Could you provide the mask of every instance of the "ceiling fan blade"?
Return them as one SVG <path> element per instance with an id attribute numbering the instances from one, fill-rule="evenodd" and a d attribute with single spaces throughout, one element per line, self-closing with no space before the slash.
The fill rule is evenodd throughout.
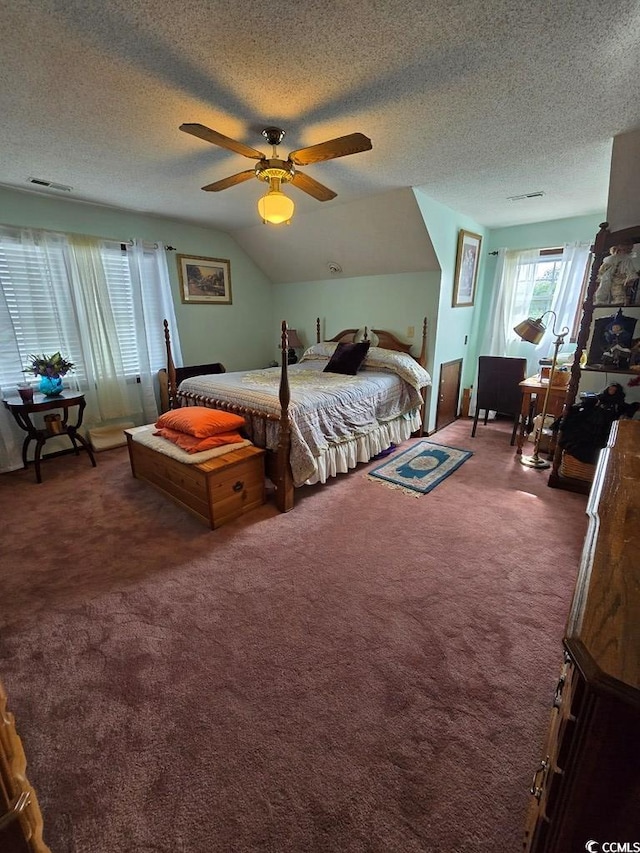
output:
<path id="1" fill-rule="evenodd" d="M 255 171 L 251 169 L 233 175 L 202 187 L 202 190 L 210 192 L 214 192 L 223 190 L 244 182 L 249 179 L 255 177 Z"/>
<path id="2" fill-rule="evenodd" d="M 183 131 L 204 140 L 252 159 L 262 159 L 266 156 L 257 150 L 198 123 L 184 123 L 178 128 Z"/>
<path id="3" fill-rule="evenodd" d="M 291 183 L 295 186 L 320 201 L 326 201 L 335 198 L 337 194 L 311 177 L 297 171 L 294 176 Z"/>
<path id="4" fill-rule="evenodd" d="M 336 138 L 316 145 L 294 151 L 289 154 L 289 159 L 297 165 L 307 165 L 373 149 L 369 138 L 360 133 L 354 133 L 345 136 Z"/>

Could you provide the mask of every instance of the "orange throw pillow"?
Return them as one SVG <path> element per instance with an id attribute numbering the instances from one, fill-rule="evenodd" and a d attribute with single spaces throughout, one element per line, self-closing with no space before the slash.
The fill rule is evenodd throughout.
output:
<path id="1" fill-rule="evenodd" d="M 189 453 L 195 453 L 229 444 L 234 444 L 244 441 L 243 437 L 237 432 L 230 432 L 222 433 L 204 438 L 200 438 L 181 432 L 167 428 L 163 428 L 153 433 L 167 439 Z"/>
<path id="2" fill-rule="evenodd" d="M 239 415 L 221 410 L 198 406 L 186 406 L 161 414 L 155 425 L 158 429 L 167 428 L 201 438 L 207 437 L 239 429 L 245 424 L 244 418 Z"/>

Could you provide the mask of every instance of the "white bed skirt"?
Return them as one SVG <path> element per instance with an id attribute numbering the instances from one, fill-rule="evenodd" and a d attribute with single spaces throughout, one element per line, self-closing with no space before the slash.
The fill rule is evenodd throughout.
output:
<path id="1" fill-rule="evenodd" d="M 312 485 L 316 483 L 324 483 L 329 478 L 341 473 L 346 473 L 351 469 L 355 468 L 359 463 L 366 462 L 393 444 L 400 444 L 421 428 L 421 414 L 419 409 L 408 415 L 404 415 L 378 427 L 366 435 L 358 437 L 338 445 L 331 445 L 321 456 L 316 459 L 316 473 L 306 481 L 304 485 Z"/>

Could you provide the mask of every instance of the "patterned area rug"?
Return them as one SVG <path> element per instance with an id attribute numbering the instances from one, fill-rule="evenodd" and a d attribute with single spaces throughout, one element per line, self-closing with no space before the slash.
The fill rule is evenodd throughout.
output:
<path id="1" fill-rule="evenodd" d="M 391 488 L 398 489 L 417 497 L 429 492 L 464 463 L 473 453 L 469 451 L 436 444 L 428 441 L 419 441 L 406 450 L 396 454 L 386 461 L 369 471 L 367 475 L 370 479 L 380 481 Z"/>

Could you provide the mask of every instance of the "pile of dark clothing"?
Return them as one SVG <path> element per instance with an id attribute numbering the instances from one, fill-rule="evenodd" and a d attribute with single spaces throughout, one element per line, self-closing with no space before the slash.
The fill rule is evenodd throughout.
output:
<path id="1" fill-rule="evenodd" d="M 591 464 L 595 463 L 600 449 L 606 446 L 612 423 L 622 417 L 632 417 L 640 406 L 638 402 L 629 404 L 625 403 L 625 393 L 620 383 L 612 383 L 600 393 L 583 397 L 578 404 L 572 406 L 564 418 L 557 423 L 559 430 L 558 442 L 561 448 L 577 460 Z"/>

